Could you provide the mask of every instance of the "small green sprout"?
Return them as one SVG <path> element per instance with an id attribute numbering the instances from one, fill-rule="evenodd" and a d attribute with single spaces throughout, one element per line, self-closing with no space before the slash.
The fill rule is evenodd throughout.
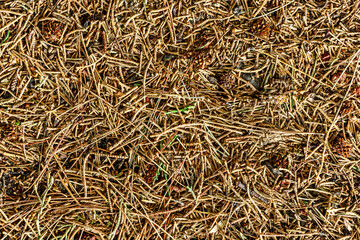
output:
<path id="1" fill-rule="evenodd" d="M 193 190 L 193 187 L 191 186 L 192 187 L 186 186 L 187 190 L 191 193 L 195 200 L 196 200 L 196 196 Z"/>
<path id="2" fill-rule="evenodd" d="M 180 112 L 182 112 L 186 114 L 190 112 L 190 110 L 195 108 L 195 105 L 189 105 L 191 106 L 187 106 L 181 109 L 179 109 Z M 165 114 L 177 113 L 178 111 L 178 110 L 169 110 L 171 111 L 166 112 Z"/>
<path id="3" fill-rule="evenodd" d="M 168 147 L 176 140 L 178 136 L 176 135 L 175 135 L 171 142 L 168 144 Z"/>
<path id="4" fill-rule="evenodd" d="M 10 31 L 9 29 L 5 38 L 0 44 L 0 46 L 7 41 L 10 36 Z"/>
<path id="5" fill-rule="evenodd" d="M 352 169 L 359 173 L 360 173 L 360 171 L 357 167 L 353 166 Z"/>
<path id="6" fill-rule="evenodd" d="M 106 224 L 106 227 L 109 228 L 112 224 L 111 220 L 110 222 L 109 220 Z"/>
<path id="7" fill-rule="evenodd" d="M 164 176 L 167 181 L 167 175 L 165 169 L 165 165 L 162 163 L 161 163 L 157 170 L 157 171 L 154 177 L 153 176 L 153 181 L 152 185 L 153 184 L 157 181 L 159 176 L 160 176 L 160 171 L 163 171 L 164 172 Z"/>

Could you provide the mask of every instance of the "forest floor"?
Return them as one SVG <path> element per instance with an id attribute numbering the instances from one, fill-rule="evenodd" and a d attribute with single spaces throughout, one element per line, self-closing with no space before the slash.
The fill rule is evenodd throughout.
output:
<path id="1" fill-rule="evenodd" d="M 360 163 L 360 85 L 359 72 L 360 22 L 358 1 L 260 0 L 199 1 L 183 0 L 78 0 L 0 0 L 0 239 L 81 239 L 85 240 L 144 239 L 360 239 Z"/>

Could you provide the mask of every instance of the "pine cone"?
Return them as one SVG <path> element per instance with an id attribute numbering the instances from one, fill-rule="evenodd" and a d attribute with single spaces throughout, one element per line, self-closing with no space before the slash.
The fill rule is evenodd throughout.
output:
<path id="1" fill-rule="evenodd" d="M 289 162 L 287 157 L 286 156 L 287 153 L 283 151 L 280 151 L 275 154 L 271 154 L 269 157 L 269 163 L 270 163 L 272 167 L 277 168 L 288 168 Z"/>
<path id="2" fill-rule="evenodd" d="M 253 33 L 257 36 L 264 39 L 269 39 L 271 33 L 271 29 L 268 23 L 263 19 L 256 19 L 252 24 L 250 28 L 252 32 Z"/>
<path id="3" fill-rule="evenodd" d="M 2 123 L 1 125 L 0 123 L 0 140 L 15 140 L 17 136 L 16 135 L 16 130 L 15 126 L 14 126 L 10 124 L 6 124 Z"/>
<path id="4" fill-rule="evenodd" d="M 349 141 L 342 137 L 338 137 L 335 141 L 333 148 L 333 151 L 342 156 L 348 158 L 353 149 L 352 145 Z"/>
<path id="5" fill-rule="evenodd" d="M 149 165 L 145 173 L 144 180 L 145 178 L 145 180 L 148 184 L 152 184 L 154 180 L 155 179 L 153 179 L 156 174 L 157 170 L 157 167 L 154 165 Z"/>
<path id="6" fill-rule="evenodd" d="M 218 78 L 219 79 L 218 83 L 224 87 L 227 88 L 232 88 L 234 87 L 236 83 L 236 79 L 234 75 L 230 72 L 226 72 L 228 73 L 221 74 Z"/>
<path id="7" fill-rule="evenodd" d="M 342 106 L 340 112 L 340 113 L 342 116 L 346 115 L 351 112 L 352 112 L 353 108 L 353 104 L 352 101 L 345 101 Z"/>
<path id="8" fill-rule="evenodd" d="M 62 25 L 60 22 L 52 21 L 47 21 L 43 23 L 43 34 L 45 39 L 51 43 L 59 41 L 61 37 L 62 33 L 62 31 L 61 31 L 63 26 Z"/>
<path id="9" fill-rule="evenodd" d="M 213 48 L 215 45 L 215 39 L 208 36 L 210 35 L 205 33 L 203 34 L 202 34 L 196 39 L 195 46 L 198 49 L 206 49 Z"/>
<path id="10" fill-rule="evenodd" d="M 353 92 L 354 95 L 358 97 L 359 95 L 360 97 L 360 86 L 359 86 L 355 88 Z"/>
<path id="11" fill-rule="evenodd" d="M 195 39 L 194 45 L 192 50 L 187 52 L 186 54 L 186 58 L 190 59 L 191 64 L 192 62 L 193 69 L 203 69 L 208 67 L 213 61 L 212 55 L 213 53 L 213 48 L 215 45 L 215 39 L 211 38 L 208 34 L 204 33 L 203 33 Z"/>
<path id="12" fill-rule="evenodd" d="M 211 53 L 207 50 L 199 51 L 199 50 L 197 51 L 193 51 L 188 53 L 188 57 L 192 63 L 194 69 L 203 69 L 209 66 L 212 62 L 212 58 Z"/>
<path id="13" fill-rule="evenodd" d="M 336 72 L 338 73 L 333 74 L 331 78 L 332 82 L 335 82 L 342 83 L 346 81 L 346 76 L 347 76 L 345 72 L 341 71 Z"/>

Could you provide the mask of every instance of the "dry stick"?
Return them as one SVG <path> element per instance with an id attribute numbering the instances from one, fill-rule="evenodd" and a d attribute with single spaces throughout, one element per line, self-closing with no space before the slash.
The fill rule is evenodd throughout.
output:
<path id="1" fill-rule="evenodd" d="M 292 0 L 292 1 L 280 7 L 274 9 L 263 15 L 256 17 L 251 18 L 251 20 L 253 20 L 264 17 L 265 16 L 269 15 L 289 5 L 295 1 L 296 0 Z M 256 16 L 261 9 L 262 7 L 253 15 Z M 264 5 L 266 2 L 267 1 L 264 1 Z"/>
<path id="2" fill-rule="evenodd" d="M 278 59 L 278 56 L 276 56 L 276 57 L 264 51 L 255 49 L 258 52 L 268 56 L 272 58 L 277 60 L 277 61 L 298 72 L 305 75 L 306 76 L 311 79 L 314 80 L 320 84 L 325 85 L 323 86 L 331 87 L 331 86 L 325 83 L 320 81 L 314 77 L 309 74 L 308 74 L 303 71 L 299 69 L 298 69 L 290 64 L 287 63 L 283 61 Z"/>
<path id="3" fill-rule="evenodd" d="M 83 162 L 83 169 L 82 173 L 83 175 L 84 189 L 84 193 L 86 199 L 88 195 L 87 194 L 87 189 L 86 174 L 86 169 L 85 169 L 87 164 L 87 160 L 90 154 L 87 154 L 84 159 Z"/>
<path id="4" fill-rule="evenodd" d="M 269 200 L 263 197 L 258 194 L 253 190 L 249 190 L 249 193 L 247 189 L 247 188 L 244 184 L 239 181 L 238 180 L 237 186 L 240 187 L 243 191 L 247 192 L 254 197 L 268 204 L 269 202 Z"/>
<path id="5" fill-rule="evenodd" d="M 164 146 L 159 152 L 158 154 L 162 154 L 163 151 L 173 139 L 176 135 L 178 131 L 175 131 L 175 135 L 174 133 L 173 135 Z M 185 73 L 181 79 L 185 89 L 189 97 L 190 97 L 189 93 L 188 93 L 185 85 L 184 84 L 183 79 L 185 75 Z M 191 67 L 193 63 L 191 63 L 186 72 L 187 73 Z M 162 203 L 166 195 L 167 191 L 166 190 L 165 194 L 162 199 L 161 203 Z M 181 164 L 178 168 L 180 170 L 182 166 Z M 171 186 L 172 185 L 174 180 L 172 180 L 170 185 Z M 173 62 L 172 62 L 168 65 L 172 65 Z M 167 82 L 168 78 L 168 76 L 165 81 Z M 151 118 L 153 114 L 153 112 L 150 117 L 151 120 Z M 179 172 L 175 172 L 177 176 L 178 173 Z M 163 91 L 165 87 L 165 83 L 164 86 Z M 148 124 L 150 124 L 150 119 L 149 122 Z M 145 136 L 144 134 L 142 138 Z M 184 159 L 183 163 L 184 163 L 185 159 Z M 170 189 L 170 187 L 169 186 L 169 191 Z M 139 146 L 136 147 L 139 148 Z M 157 165 L 156 162 L 155 164 Z M 157 167 L 159 167 L 158 165 Z M 172 176 L 174 176 L 173 174 Z M 172 178 L 171 176 L 170 178 Z"/>
<path id="6" fill-rule="evenodd" d="M 226 154 L 225 156 L 229 156 L 230 155 L 229 153 L 222 145 L 215 137 L 207 126 L 205 122 L 204 125 L 205 127 L 209 133 L 210 137 L 212 137 L 215 142 L 221 147 Z"/>
<path id="7" fill-rule="evenodd" d="M 126 186 L 119 182 L 122 186 L 123 187 L 130 192 L 133 198 L 139 203 L 141 207 L 144 211 L 144 213 L 142 213 L 139 209 L 135 208 L 133 209 L 138 212 L 139 215 L 144 217 L 149 221 L 152 226 L 156 231 L 156 232 L 160 237 L 160 233 L 157 230 L 154 225 L 156 225 L 159 229 L 164 231 L 170 238 L 175 240 L 176 239 L 172 236 L 156 223 L 149 218 L 150 216 L 161 215 L 163 212 L 156 214 L 147 214 L 147 212 L 145 210 L 143 205 L 142 205 L 140 200 L 135 196 L 133 192 L 130 191 Z M 130 204 L 130 202 L 124 197 L 123 197 L 121 192 L 116 188 L 112 182 L 110 182 L 108 178 L 110 176 L 103 176 L 106 180 L 114 189 L 121 197 L 124 200 L 128 203 Z M 189 204 L 175 210 L 178 211 L 179 211 L 189 206 L 193 203 L 191 201 Z"/>
<path id="8" fill-rule="evenodd" d="M 255 16 L 260 12 L 267 2 L 269 0 L 264 0 L 261 5 L 254 14 L 254 16 Z M 257 19 L 255 18 L 256 17 L 252 18 L 252 20 Z M 262 17 L 263 16 L 259 16 L 258 18 Z"/>
<path id="9" fill-rule="evenodd" d="M 57 160 L 57 156 L 54 157 L 56 158 L 54 158 L 60 168 L 60 171 L 56 172 L 57 176 L 59 176 L 60 180 L 64 187 L 68 192 L 73 200 L 80 206 L 81 206 L 80 202 L 76 199 L 62 177 L 61 178 L 60 172 L 62 172 L 65 176 L 66 179 L 67 177 L 67 176 L 61 165 L 61 163 Z M 70 182 L 68 183 L 70 186 L 71 188 L 71 184 Z"/>
<path id="10" fill-rule="evenodd" d="M 7 217 L 4 213 L 2 209 L 0 209 L 1 212 L 4 217 L 5 217 L 6 223 L 3 224 L 5 225 L 0 226 L 0 229 L 3 229 L 7 227 L 13 223 L 14 222 L 18 221 L 20 223 L 22 222 L 21 219 L 25 219 L 25 216 L 30 214 L 36 212 L 35 210 L 35 206 L 39 202 L 34 200 L 34 206 L 32 207 L 29 206 L 22 211 L 24 213 L 18 214 L 18 216 L 12 218 L 11 220 L 7 218 Z M 38 208 L 40 208 L 39 206 Z M 4 237 L 3 239 L 5 239 Z"/>
<path id="11" fill-rule="evenodd" d="M 316 179 L 319 180 L 319 178 L 321 171 L 322 171 L 325 160 L 326 146 L 329 146 L 328 142 L 330 133 L 331 131 L 333 126 L 337 126 L 335 125 L 338 120 L 338 116 L 341 110 L 341 108 L 350 91 L 352 85 L 355 78 L 356 73 L 359 66 L 359 60 L 358 60 L 356 65 L 354 73 L 348 88 L 346 93 L 340 104 L 340 105 L 337 111 L 332 124 L 326 135 L 325 140 L 325 146 L 323 150 L 321 165 L 320 164 L 320 169 L 318 172 Z M 359 49 L 354 56 L 356 56 L 360 51 L 360 49 Z M 352 61 L 355 59 L 353 58 L 351 61 Z M 350 62 L 348 66 L 347 67 L 349 66 L 351 62 Z M 345 70 L 344 71 L 345 73 Z"/>
<path id="12" fill-rule="evenodd" d="M 138 150 L 140 146 L 138 145 L 136 148 L 135 152 L 133 152 L 133 153 L 130 157 L 131 161 L 132 160 Z M 151 124 L 151 120 L 153 116 L 154 112 L 152 112 L 151 116 L 150 114 L 149 122 L 147 124 L 150 128 Z M 141 142 L 145 136 L 146 132 L 147 134 L 147 129 L 146 129 L 144 134 L 142 136 L 140 140 Z M 164 91 L 166 84 L 165 85 L 164 83 L 164 86 L 162 90 L 163 91 Z M 169 65 L 170 65 L 170 69 L 171 68 L 172 62 L 172 60 Z M 165 82 L 166 83 L 168 79 L 168 76 L 165 80 Z M 157 103 L 157 107 L 159 102 L 160 102 L 158 98 Z M 161 155 L 161 150 L 160 153 Z M 144 96 L 145 98 L 145 95 Z"/>
<path id="13" fill-rule="evenodd" d="M 4 27 L 0 28 L 0 32 L 2 32 L 7 28 L 9 27 L 23 17 L 24 16 L 20 16 L 14 20 L 6 25 Z"/>
<path id="14" fill-rule="evenodd" d="M 360 52 L 360 48 L 352 57 L 347 65 L 346 65 L 345 69 L 344 69 L 339 77 L 332 88 L 332 91 L 336 86 L 336 85 L 338 82 L 342 77 L 345 72 L 355 58 L 359 53 Z M 352 84 L 352 80 L 350 85 L 351 86 Z M 357 68 L 358 67 L 356 67 L 355 72 Z M 357 63 L 358 65 L 358 62 Z M 347 93 L 348 95 L 348 92 Z"/>
<path id="15" fill-rule="evenodd" d="M 209 226 L 205 225 L 199 229 L 195 232 L 189 237 L 185 240 L 188 240 L 193 239 L 196 234 L 200 233 L 203 229 L 208 227 Z"/>
<path id="16" fill-rule="evenodd" d="M 43 169 L 39 175 L 31 185 L 25 192 L 29 191 L 34 185 L 39 183 L 40 180 L 45 173 L 52 159 L 56 153 L 65 136 L 69 133 L 71 125 L 68 128 L 61 138 L 58 145 L 57 145 L 55 149 L 47 161 Z M 58 137 L 54 140 L 56 141 Z"/>
<path id="17" fill-rule="evenodd" d="M 280 134 L 289 135 L 293 135 L 297 134 L 302 135 L 325 135 L 321 133 L 303 132 L 301 132 L 291 131 L 279 129 L 269 129 L 262 127 L 255 126 L 239 122 L 236 122 L 240 125 L 243 125 L 244 127 L 231 126 L 226 124 L 219 124 L 220 126 L 212 125 L 214 124 L 218 124 L 218 123 L 209 124 L 203 120 L 201 121 L 205 123 L 196 123 L 184 124 L 173 127 L 163 132 L 156 135 L 153 135 L 153 137 L 160 138 L 161 136 L 178 129 L 181 131 L 180 129 L 185 128 L 193 128 L 205 133 L 211 137 L 209 133 L 208 132 L 194 126 L 202 126 L 206 124 L 207 126 L 222 129 L 224 129 L 224 127 L 227 127 L 231 129 L 236 128 L 234 129 L 239 128 L 245 130 L 249 130 L 250 127 L 254 131 L 258 131 L 259 133 L 263 133 L 263 131 L 267 131 L 267 132 Z"/>
<path id="18" fill-rule="evenodd" d="M 287 237 L 285 238 L 292 237 L 298 237 L 311 236 L 311 237 L 315 235 L 325 236 L 329 235 L 325 233 L 304 233 L 302 234 L 262 234 L 260 235 L 261 239 L 263 237 L 272 237 L 270 238 L 279 237 Z M 313 239 L 312 237 L 311 239 Z"/>

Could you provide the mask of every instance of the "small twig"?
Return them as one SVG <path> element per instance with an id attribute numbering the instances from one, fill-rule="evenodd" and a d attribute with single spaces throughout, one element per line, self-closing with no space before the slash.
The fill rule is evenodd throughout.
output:
<path id="1" fill-rule="evenodd" d="M 258 194 L 253 190 L 251 190 L 250 189 L 249 194 L 252 196 L 268 204 L 270 202 L 268 201 L 270 200 L 266 199 Z M 237 186 L 241 188 L 243 191 L 247 192 L 247 188 L 244 184 L 239 181 L 237 182 Z"/>
<path id="2" fill-rule="evenodd" d="M 269 15 L 289 5 L 295 1 L 296 0 L 292 0 L 292 1 L 280 7 L 274 9 L 263 15 L 256 17 L 251 18 L 251 20 L 253 20 L 264 17 L 265 16 Z"/>

